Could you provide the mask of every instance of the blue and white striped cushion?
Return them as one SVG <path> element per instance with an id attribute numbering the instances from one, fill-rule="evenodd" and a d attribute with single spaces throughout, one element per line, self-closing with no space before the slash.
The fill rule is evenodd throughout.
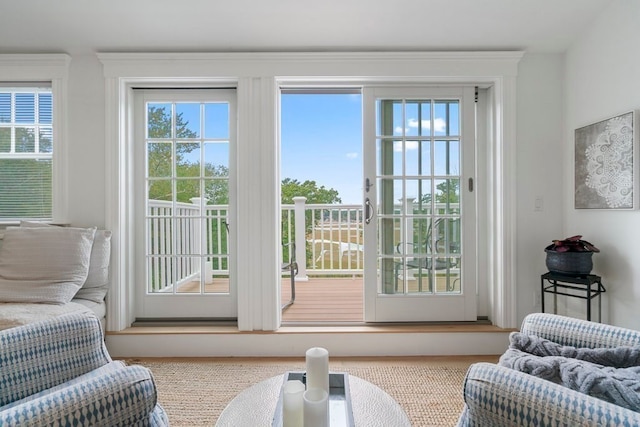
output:
<path id="1" fill-rule="evenodd" d="M 578 319 L 546 313 L 533 313 L 525 317 L 522 325 L 521 332 L 527 335 L 533 335 L 550 340 L 558 344 L 576 347 L 597 348 L 606 347 L 611 348 L 615 347 L 640 345 L 640 332 L 629 329 Z"/>
<path id="2" fill-rule="evenodd" d="M 70 385 L 7 409 L 0 408 L 0 425 L 8 427 L 49 425 L 58 426 L 145 426 L 150 425 L 151 415 L 157 403 L 156 389 L 149 369 L 139 366 L 129 366 L 105 373 L 78 384 Z"/>
<path id="3" fill-rule="evenodd" d="M 0 406 L 4 405 L 66 382 L 109 363 L 111 359 L 105 346 L 99 320 L 90 313 L 74 313 L 45 321 L 0 331 Z"/>
<path id="4" fill-rule="evenodd" d="M 467 407 L 459 425 L 470 426 L 568 426 L 606 426 L 613 425 L 625 427 L 632 427 L 640 425 L 640 413 L 588 396 L 542 379 L 507 368 L 487 363 L 478 363 L 471 366 L 465 380 L 464 396 Z"/>
<path id="5" fill-rule="evenodd" d="M 126 366 L 124 362 L 120 361 L 113 361 L 96 369 L 61 384 L 48 389 L 43 390 L 39 392 L 19 400 L 10 403 L 0 408 L 0 410 L 6 410 L 32 400 L 58 391 L 71 386 L 76 385 L 100 376 L 120 370 Z"/>

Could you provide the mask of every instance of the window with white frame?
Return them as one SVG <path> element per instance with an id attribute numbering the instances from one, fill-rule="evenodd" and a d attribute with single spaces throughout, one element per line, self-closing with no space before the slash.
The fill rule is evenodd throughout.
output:
<path id="1" fill-rule="evenodd" d="M 53 137 L 53 97 L 50 85 L 15 86 L 10 84 L 0 84 L 0 223 L 16 222 L 22 219 L 28 219 L 48 221 L 52 219 L 53 190 L 52 182 L 54 142 Z"/>

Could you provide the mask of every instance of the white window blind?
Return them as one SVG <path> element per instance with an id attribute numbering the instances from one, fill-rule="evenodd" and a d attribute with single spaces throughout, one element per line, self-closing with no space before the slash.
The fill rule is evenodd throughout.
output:
<path id="1" fill-rule="evenodd" d="M 22 85 L 0 85 L 0 222 L 9 223 L 25 219 L 52 220 L 52 166 L 54 146 L 53 135 L 53 101 L 51 88 L 43 85 L 29 87 Z"/>

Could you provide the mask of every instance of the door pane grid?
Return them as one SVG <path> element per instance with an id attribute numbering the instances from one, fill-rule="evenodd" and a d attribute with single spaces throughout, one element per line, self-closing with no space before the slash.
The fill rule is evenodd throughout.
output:
<path id="1" fill-rule="evenodd" d="M 380 275 L 379 292 L 383 294 L 432 293 L 443 293 L 460 292 L 460 208 L 459 197 L 460 189 L 459 100 L 378 100 L 377 105 L 378 129 L 377 142 L 378 215 L 380 220 L 378 247 Z"/>
<path id="2" fill-rule="evenodd" d="M 227 229 L 229 165 L 229 104 L 224 102 L 148 102 L 146 106 L 147 224 L 147 293 L 155 294 L 204 293 L 228 293 L 228 260 L 229 254 Z M 215 277 L 225 278 L 225 286 L 206 287 L 213 282 Z"/>

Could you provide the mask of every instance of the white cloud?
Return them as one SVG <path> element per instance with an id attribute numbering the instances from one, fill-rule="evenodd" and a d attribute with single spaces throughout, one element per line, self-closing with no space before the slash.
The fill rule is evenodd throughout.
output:
<path id="1" fill-rule="evenodd" d="M 407 141 L 406 140 L 405 145 L 407 151 L 412 150 L 417 150 L 419 145 L 418 141 Z M 394 151 L 397 152 L 402 152 L 402 142 L 400 141 L 395 141 L 394 144 Z"/>
<path id="2" fill-rule="evenodd" d="M 407 135 L 411 134 L 416 135 L 416 131 L 414 129 L 418 129 L 419 121 L 416 119 L 408 119 L 407 124 L 404 130 L 404 134 Z M 434 121 L 434 132 L 445 132 L 447 124 L 445 120 L 441 118 L 436 118 Z M 429 134 L 431 129 L 431 120 L 422 120 L 422 135 Z M 406 151 L 418 149 L 419 145 L 418 141 L 411 141 L 409 140 L 405 142 Z M 401 141 L 394 141 L 394 152 L 402 152 L 402 145 Z M 401 126 L 397 126 L 394 130 L 394 135 L 403 135 L 403 129 Z"/>
<path id="3" fill-rule="evenodd" d="M 358 153 L 356 152 L 349 152 L 351 153 L 347 153 L 346 156 L 349 159 L 354 159 L 358 158 Z"/>
<path id="4" fill-rule="evenodd" d="M 408 119 L 408 124 L 407 124 L 409 128 L 417 128 L 418 126 L 418 120 L 416 119 Z M 430 126 L 430 121 L 428 120 L 422 120 L 422 124 L 423 128 L 429 128 Z"/>
<path id="5" fill-rule="evenodd" d="M 444 132 L 446 129 L 446 121 L 441 118 L 436 118 L 434 122 L 434 130 L 437 132 Z M 419 123 L 417 119 L 408 119 L 408 128 L 418 128 Z M 431 129 L 431 120 L 422 120 L 422 129 Z M 402 130 L 400 127 L 400 131 Z"/>

